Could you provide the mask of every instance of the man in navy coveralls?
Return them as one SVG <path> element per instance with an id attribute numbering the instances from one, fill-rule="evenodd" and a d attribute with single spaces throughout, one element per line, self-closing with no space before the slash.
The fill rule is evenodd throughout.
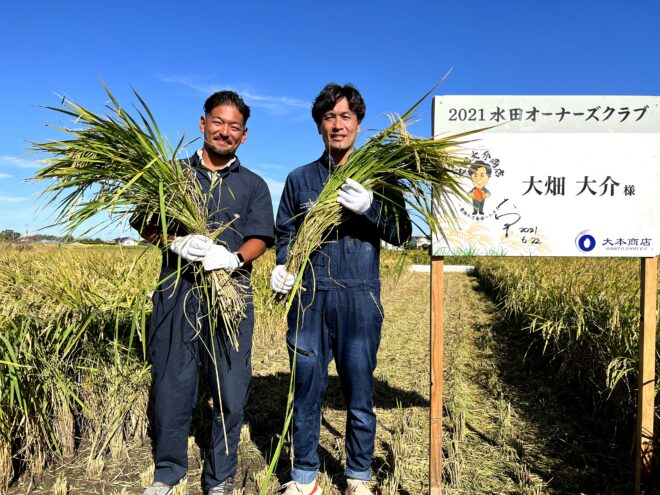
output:
<path id="1" fill-rule="evenodd" d="M 387 203 L 355 181 L 349 179 L 341 186 L 338 202 L 353 214 L 351 218 L 335 229 L 326 244 L 311 256 L 311 265 L 303 275 L 304 290 L 289 312 L 287 340 L 291 361 L 295 358 L 295 386 L 293 428 L 294 462 L 290 481 L 283 486 L 285 495 L 321 495 L 321 490 L 316 481 L 320 463 L 317 451 L 320 431 L 320 415 L 327 384 L 329 363 L 334 357 L 347 407 L 347 418 L 345 443 L 346 459 L 347 495 L 370 495 L 371 464 L 374 448 L 376 420 L 373 408 L 374 373 L 383 317 L 380 295 L 379 255 L 381 240 L 400 246 L 411 236 L 411 224 L 402 197 L 388 198 Z M 293 285 L 294 275 L 286 272 L 284 267 L 289 249 L 298 232 L 306 212 L 317 198 L 330 174 L 349 159 L 366 109 L 360 93 L 350 85 L 327 84 L 314 101 L 312 115 L 325 145 L 325 151 L 318 160 L 293 170 L 287 177 L 276 220 L 277 248 L 277 265 L 271 276 L 271 289 L 286 294 Z"/>
<path id="2" fill-rule="evenodd" d="M 215 241 L 200 235 L 190 235 L 174 227 L 164 240 L 157 224 L 132 222 L 144 238 L 159 246 L 165 246 L 159 286 L 153 297 L 154 307 L 148 339 L 148 352 L 152 364 L 155 468 L 154 483 L 144 491 L 144 495 L 170 495 L 174 487 L 187 473 L 187 448 L 192 412 L 197 399 L 198 370 L 207 376 L 213 396 L 213 421 L 211 446 L 205 457 L 204 477 L 205 493 L 213 495 L 231 494 L 237 465 L 237 450 L 251 376 L 251 349 L 254 318 L 250 280 L 252 261 L 265 252 L 274 240 L 272 204 L 266 182 L 241 164 L 234 152 L 245 142 L 250 109 L 235 92 L 221 91 L 209 96 L 204 105 L 204 114 L 200 120 L 200 130 L 204 136 L 204 146 L 182 165 L 191 167 L 204 191 L 210 191 L 207 228 L 212 232 L 224 223 L 233 222 Z M 246 317 L 239 322 L 238 350 L 232 347 L 221 323 L 212 332 L 205 316 L 208 310 L 205 297 L 196 286 L 192 266 L 200 262 L 204 270 L 225 270 L 242 282 L 247 307 Z M 216 383 L 216 369 L 209 354 L 212 344 L 216 351 L 216 363 L 220 384 Z M 177 279 L 178 256 L 184 268 Z"/>

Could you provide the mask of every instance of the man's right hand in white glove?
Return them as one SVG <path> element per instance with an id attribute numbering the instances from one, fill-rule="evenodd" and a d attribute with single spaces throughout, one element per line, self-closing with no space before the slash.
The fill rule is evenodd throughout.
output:
<path id="1" fill-rule="evenodd" d="M 170 243 L 169 248 L 172 252 L 180 256 L 188 261 L 202 261 L 209 252 L 214 243 L 212 239 L 202 235 L 185 235 L 187 236 L 177 237 Z"/>
<path id="2" fill-rule="evenodd" d="M 292 273 L 287 272 L 284 265 L 277 265 L 272 271 L 270 284 L 273 291 L 280 294 L 286 294 L 290 291 L 293 286 L 295 282 L 295 277 Z"/>
<path id="3" fill-rule="evenodd" d="M 339 203 L 347 209 L 358 215 L 363 215 L 369 208 L 373 201 L 373 192 L 367 189 L 359 183 L 352 179 L 347 178 L 343 184 L 341 185 L 338 193 L 337 202 Z"/>

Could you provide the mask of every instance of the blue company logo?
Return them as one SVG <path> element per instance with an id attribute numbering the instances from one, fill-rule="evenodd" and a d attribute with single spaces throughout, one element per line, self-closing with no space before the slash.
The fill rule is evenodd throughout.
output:
<path id="1" fill-rule="evenodd" d="M 585 252 L 589 252 L 593 250 L 596 246 L 596 242 L 595 237 L 588 233 L 590 231 L 584 231 L 579 233 L 576 237 L 576 245 L 580 251 Z"/>

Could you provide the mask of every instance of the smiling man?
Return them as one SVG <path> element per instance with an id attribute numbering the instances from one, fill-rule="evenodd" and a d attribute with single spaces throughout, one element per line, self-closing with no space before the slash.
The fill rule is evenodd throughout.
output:
<path id="1" fill-rule="evenodd" d="M 247 138 L 247 122 L 251 111 L 239 95 L 230 91 L 219 91 L 206 100 L 199 127 L 205 143 L 189 160 L 182 160 L 182 166 L 189 167 L 208 196 L 207 228 L 210 233 L 231 221 L 231 226 L 220 233 L 215 241 L 202 235 L 192 235 L 170 224 L 167 239 L 163 239 L 161 227 L 156 223 L 147 223 L 136 217 L 131 223 L 149 242 L 164 248 L 159 289 L 153 295 L 153 310 L 148 338 L 148 352 L 152 367 L 152 384 L 155 482 L 144 491 L 144 495 L 171 495 L 174 487 L 186 474 L 188 466 L 187 448 L 190 423 L 197 396 L 199 371 L 206 375 L 213 398 L 213 422 L 210 450 L 204 454 L 204 492 L 209 495 L 225 495 L 233 493 L 233 480 L 237 467 L 237 450 L 251 376 L 251 353 L 254 318 L 250 280 L 252 261 L 265 252 L 274 239 L 271 197 L 265 181 L 242 165 L 235 153 Z M 205 271 L 224 270 L 239 279 L 247 304 L 245 317 L 239 323 L 238 348 L 233 348 L 219 317 L 218 328 L 210 328 L 203 291 L 195 277 L 193 264 L 200 264 Z M 210 349 L 216 349 L 215 360 L 209 356 Z"/>
<path id="2" fill-rule="evenodd" d="M 322 495 L 316 480 L 320 462 L 317 450 L 320 432 L 321 408 L 327 385 L 329 363 L 334 357 L 347 407 L 346 434 L 345 438 L 347 495 L 369 495 L 376 426 L 376 419 L 373 409 L 374 372 L 384 314 L 380 301 L 379 255 L 381 239 L 396 245 L 404 243 L 411 234 L 411 223 L 401 197 L 387 199 L 388 208 L 384 208 L 384 199 L 349 178 L 341 187 L 337 201 L 349 212 L 349 218 L 330 233 L 328 240 L 310 259 L 310 266 L 303 275 L 302 283 L 305 289 L 288 314 L 287 344 L 291 361 L 295 360 L 295 385 L 293 427 L 293 467 L 290 481 L 283 486 L 285 495 Z M 285 268 L 288 250 L 294 241 L 307 211 L 317 198 L 331 174 L 349 160 L 366 108 L 360 92 L 351 85 L 340 86 L 333 83 L 325 86 L 314 101 L 312 115 L 326 148 L 318 160 L 293 170 L 287 177 L 276 220 L 277 248 L 277 265 L 271 274 L 271 289 L 285 295 L 293 287 L 294 277 Z"/>

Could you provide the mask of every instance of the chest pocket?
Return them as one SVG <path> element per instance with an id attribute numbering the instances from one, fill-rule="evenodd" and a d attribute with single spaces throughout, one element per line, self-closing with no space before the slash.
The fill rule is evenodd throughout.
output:
<path id="1" fill-rule="evenodd" d="M 340 228 L 339 236 L 344 247 L 345 253 L 351 256 L 359 256 L 365 254 L 370 257 L 373 252 L 373 247 L 371 244 L 373 233 L 373 227 L 363 217 L 355 216 L 343 224 Z"/>

